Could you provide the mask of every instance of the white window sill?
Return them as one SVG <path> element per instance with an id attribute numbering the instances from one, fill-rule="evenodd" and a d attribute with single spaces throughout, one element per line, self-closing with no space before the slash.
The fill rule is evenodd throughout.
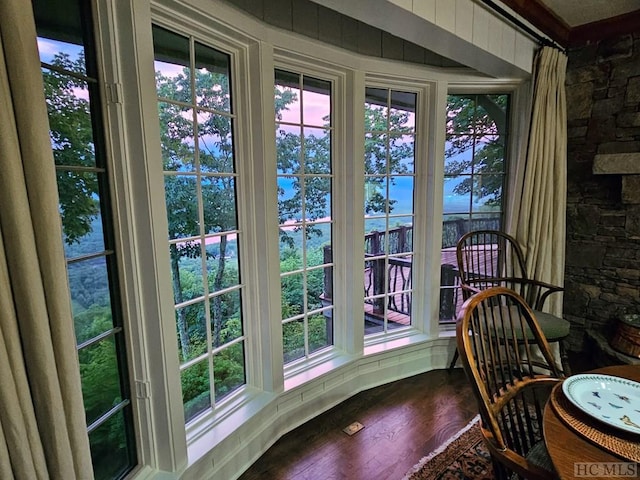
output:
<path id="1" fill-rule="evenodd" d="M 242 425 L 258 414 L 273 401 L 277 398 L 276 394 L 262 391 L 251 387 L 246 387 L 243 391 L 224 406 L 195 421 L 187 430 L 187 442 L 188 466 L 193 465 L 233 433 Z"/>
<path id="2" fill-rule="evenodd" d="M 373 336 L 366 339 L 364 349 L 364 356 L 376 354 L 421 343 L 433 339 L 426 334 L 411 328 L 402 330 L 396 333 L 386 335 L 377 337 Z"/>
<path id="3" fill-rule="evenodd" d="M 303 363 L 289 367 L 285 367 L 284 391 L 288 391 L 298 387 L 329 373 L 356 360 L 358 357 L 346 354 L 334 348 Z"/>

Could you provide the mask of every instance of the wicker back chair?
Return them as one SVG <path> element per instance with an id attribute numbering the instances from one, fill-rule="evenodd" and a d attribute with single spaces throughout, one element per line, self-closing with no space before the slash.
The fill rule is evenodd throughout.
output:
<path id="1" fill-rule="evenodd" d="M 560 380 L 561 374 L 556 366 L 548 344 L 531 310 L 522 297 L 513 291 L 502 287 L 494 287 L 479 292 L 466 300 L 458 317 L 457 328 L 457 346 L 466 373 L 470 380 L 479 408 L 482 421 L 481 430 L 494 462 L 497 478 L 553 479 L 555 474 L 542 437 L 543 410 L 551 390 Z M 539 348 L 542 358 L 534 362 L 533 347 Z M 547 375 L 537 373 L 541 363 L 551 373 Z"/>

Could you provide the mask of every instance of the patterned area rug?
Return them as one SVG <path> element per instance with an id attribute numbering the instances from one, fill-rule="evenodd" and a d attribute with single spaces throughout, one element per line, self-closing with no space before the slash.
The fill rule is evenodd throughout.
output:
<path id="1" fill-rule="evenodd" d="M 469 424 L 457 433 L 438 449 L 425 457 L 406 474 L 402 480 L 494 480 L 494 475 L 490 455 L 483 443 L 482 437 L 479 426 L 479 416 L 476 416 Z"/>

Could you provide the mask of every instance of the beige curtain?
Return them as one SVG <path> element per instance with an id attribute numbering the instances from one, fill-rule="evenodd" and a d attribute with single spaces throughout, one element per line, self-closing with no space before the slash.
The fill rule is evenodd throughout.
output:
<path id="1" fill-rule="evenodd" d="M 39 63 L 34 22 L 30 3 L 23 0 L 1 0 L 0 5 L 0 407 L 0 479 L 50 479 L 68 480 L 93 477 L 81 392 L 79 372 L 63 249 L 53 157 L 48 134 L 48 122 Z"/>
<path id="2" fill-rule="evenodd" d="M 564 285 L 566 198 L 566 152 L 567 142 L 565 80 L 567 57 L 557 49 L 550 47 L 542 47 L 535 56 L 533 75 L 533 101 L 531 115 L 531 122 L 520 206 L 515 236 L 524 249 L 527 271 L 530 277 L 556 285 Z M 545 310 L 560 316 L 562 312 L 562 295 L 556 294 L 550 296 L 545 305 Z"/>

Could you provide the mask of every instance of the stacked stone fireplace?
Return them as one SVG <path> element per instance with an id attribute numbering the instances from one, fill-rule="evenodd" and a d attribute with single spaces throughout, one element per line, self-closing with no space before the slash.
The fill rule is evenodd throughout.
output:
<path id="1" fill-rule="evenodd" d="M 567 235 L 564 310 L 565 316 L 572 324 L 569 348 L 575 351 L 601 347 L 605 349 L 621 315 L 627 313 L 640 313 L 640 28 L 636 33 L 570 50 L 567 74 L 568 158 Z"/>

